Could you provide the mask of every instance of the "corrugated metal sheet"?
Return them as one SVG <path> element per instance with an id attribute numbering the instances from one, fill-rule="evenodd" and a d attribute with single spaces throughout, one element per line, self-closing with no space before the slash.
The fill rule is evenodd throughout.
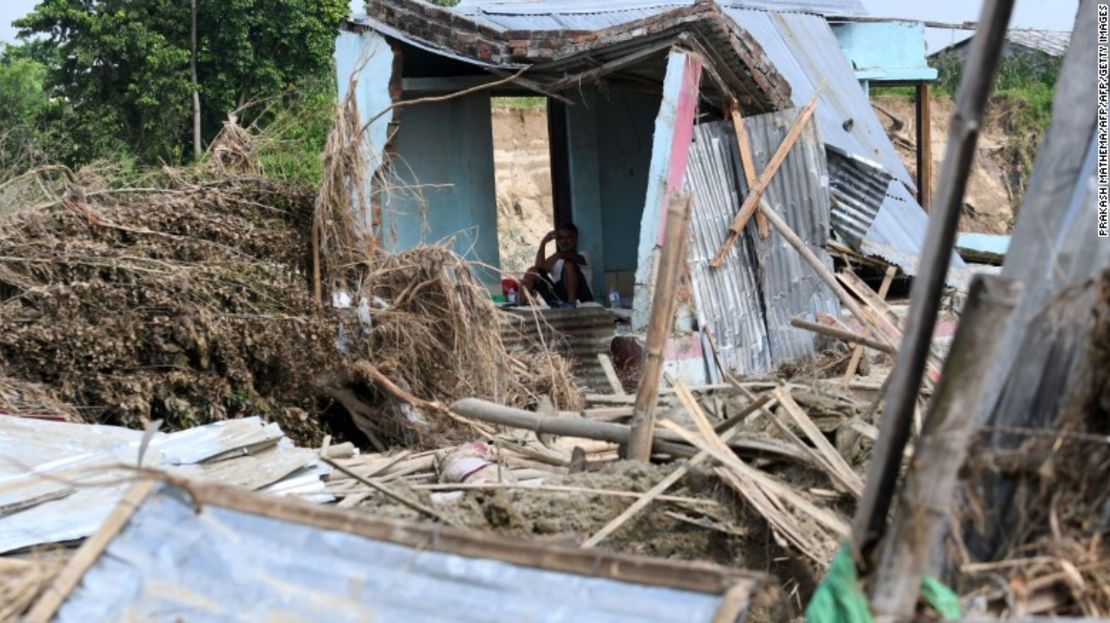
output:
<path id="1" fill-rule="evenodd" d="M 815 353 L 815 334 L 791 326 L 789 320 L 794 316 L 813 318 L 816 313 L 825 313 L 838 318 L 840 306 L 835 295 L 801 256 L 776 230 L 766 238 L 754 238 L 766 314 L 767 331 L 774 365 L 797 360 Z M 825 249 L 830 231 L 829 180 L 824 148 L 815 124 L 809 122 L 763 195 L 766 202 L 832 271 L 832 259 Z M 756 171 L 765 170 L 799 112 L 796 108 L 752 117 L 745 120 Z"/>
<path id="2" fill-rule="evenodd" d="M 323 621 L 330 622 L 403 621 L 416 623 L 437 621 L 480 622 L 523 621 L 548 622 L 628 622 L 711 621 L 721 601 L 721 595 L 572 574 L 522 566 L 488 558 L 469 557 L 394 544 L 335 529 L 329 530 L 207 504 L 201 514 L 196 513 L 184 491 L 164 485 L 143 503 L 63 603 L 54 620 L 60 623 L 134 621 Z"/>
<path id="3" fill-rule="evenodd" d="M 516 308 L 508 311 L 502 331 L 502 339 L 507 347 L 526 345 L 542 338 L 549 346 L 553 346 L 569 359 L 575 379 L 592 390 L 607 393 L 611 391 L 608 379 L 596 355 L 610 353 L 610 345 L 615 335 L 615 319 L 604 307 L 582 306 L 576 308 L 546 309 Z"/>
<path id="4" fill-rule="evenodd" d="M 595 0 L 542 0 L 530 2 L 512 1 L 465 0 L 451 10 L 478 20 L 492 27 L 508 30 L 569 30 L 594 31 L 649 17 L 672 9 L 694 5 L 693 0 L 617 0 L 600 3 Z M 868 13 L 860 0 L 741 0 L 717 3 L 722 7 L 764 10 L 806 12 L 820 15 L 841 16 L 864 16 Z"/>
<path id="5" fill-rule="evenodd" d="M 855 248 L 859 248 L 886 197 L 886 191 L 891 181 L 891 175 L 876 164 L 851 156 L 830 147 L 826 152 L 830 177 L 830 188 L 832 200 L 831 221 L 837 232 Z"/>
<path id="6" fill-rule="evenodd" d="M 1062 57 L 1066 54 L 1071 38 L 1071 31 L 1057 31 L 1033 29 L 1010 29 L 1006 37 L 1009 42 L 1043 52 L 1054 57 Z"/>
<path id="7" fill-rule="evenodd" d="M 825 84 L 816 113 L 822 139 L 827 143 L 847 153 L 879 163 L 896 178 L 911 188 L 916 188 L 910 175 L 885 133 L 837 40 L 826 20 L 819 16 L 799 13 L 786 13 L 726 8 L 726 14 L 758 41 L 777 70 L 791 84 L 793 104 L 801 106 L 808 102 L 818 85 Z"/>
<path id="8" fill-rule="evenodd" d="M 860 248 L 862 254 L 878 257 L 901 268 L 906 274 L 915 275 L 928 226 L 928 216 L 920 207 L 906 188 L 896 180 L 891 180 L 882 205 Z M 948 276 L 948 284 L 957 286 L 966 285 L 970 278 L 966 263 L 953 251 Z"/>
<path id="9" fill-rule="evenodd" d="M 772 369 L 772 361 L 756 268 L 757 262 L 751 238 L 745 233 L 733 247 L 718 270 L 708 266 L 742 202 L 738 177 L 740 169 L 734 132 L 731 125 L 722 123 L 704 123 L 696 126 L 686 176 L 686 186 L 693 194 L 694 205 L 691 219 L 687 263 L 700 325 L 708 327 L 713 334 L 724 365 L 737 374 L 745 375 Z"/>
<path id="10" fill-rule="evenodd" d="M 1072 33 L 1068 31 L 1059 31 L 1032 29 L 1010 29 L 1007 33 L 1006 40 L 1010 43 L 1022 46 L 1043 52 L 1051 56 L 1061 58 L 1065 55 L 1070 44 Z M 969 32 L 958 39 L 929 54 L 931 57 L 969 45 L 973 33 Z"/>
<path id="11" fill-rule="evenodd" d="M 80 425 L 0 416 L 0 447 L 19 461 L 0 467 L 0 506 L 9 511 L 0 520 L 0 553 L 40 544 L 62 542 L 86 537 L 95 531 L 130 485 L 120 481 L 131 474 L 120 465 L 135 465 L 142 432 L 119 427 Z M 169 470 L 175 474 L 204 481 L 230 483 L 259 489 L 290 477 L 299 478 L 317 462 L 313 451 L 292 447 L 275 424 L 264 424 L 258 416 L 215 423 L 180 432 L 154 434 L 144 458 L 144 466 Z M 299 481 L 299 486 L 282 492 L 329 499 L 317 472 L 311 481 Z"/>
<path id="12" fill-rule="evenodd" d="M 793 247 L 774 229 L 766 239 L 754 238 L 767 317 L 767 335 L 770 342 L 771 361 L 776 365 L 814 354 L 816 335 L 790 326 L 790 316 L 802 315 L 812 319 L 816 313 L 840 315 L 840 305 L 835 295 Z M 825 159 L 825 148 L 819 137 L 816 124 L 809 122 L 764 193 L 764 199 L 824 263 L 829 270 L 833 270 L 833 260 L 825 249 L 829 233 L 829 214 L 828 169 Z M 744 125 L 747 130 L 756 171 L 763 171 L 797 117 L 799 110 L 784 110 L 746 119 Z M 746 184 L 741 185 L 747 195 Z"/>
<path id="13" fill-rule="evenodd" d="M 697 125 L 686 182 L 695 197 L 688 260 L 700 322 L 711 328 L 726 366 L 739 375 L 761 372 L 815 353 L 813 334 L 789 326 L 791 316 L 813 317 L 818 312 L 839 316 L 839 305 L 835 296 L 781 235 L 773 231 L 767 239 L 760 239 L 752 221 L 719 270 L 708 266 L 747 190 L 739 164 L 732 125 L 716 121 Z M 832 270 L 832 260 L 824 249 L 829 233 L 829 191 L 824 149 L 814 124 L 809 123 L 764 194 L 765 200 Z M 766 167 L 799 111 L 793 109 L 745 119 L 757 171 Z"/>

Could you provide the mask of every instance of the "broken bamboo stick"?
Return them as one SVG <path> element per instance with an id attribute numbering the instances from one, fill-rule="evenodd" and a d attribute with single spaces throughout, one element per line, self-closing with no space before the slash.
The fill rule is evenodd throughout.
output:
<path id="1" fill-rule="evenodd" d="M 850 344 L 857 344 L 860 348 L 867 347 L 888 354 L 892 354 L 896 352 L 893 347 L 865 336 L 861 336 L 846 330 L 818 323 L 811 322 L 797 317 L 790 319 L 790 324 L 795 327 L 816 333 L 833 337 Z"/>
<path id="2" fill-rule="evenodd" d="M 843 378 L 843 385 L 846 389 L 855 375 L 863 355 L 863 345 L 858 345 L 853 349 L 852 356 Z M 888 294 L 894 278 L 897 273 L 897 267 L 892 265 L 887 268 L 878 291 L 878 297 L 884 300 Z"/>
<path id="3" fill-rule="evenodd" d="M 628 394 L 624 389 L 619 377 L 616 372 L 611 359 L 607 353 L 598 353 L 597 358 L 605 374 L 607 380 L 615 396 L 624 396 Z"/>
<path id="4" fill-rule="evenodd" d="M 413 490 L 442 491 L 467 490 L 493 490 L 498 489 L 529 490 L 545 492 L 582 494 L 614 497 L 641 498 L 646 495 L 635 491 L 629 491 L 610 489 L 603 489 L 564 485 L 532 484 L 525 482 L 502 482 L 498 483 L 448 483 L 420 484 L 412 485 Z M 718 501 L 680 496 L 658 495 L 657 500 L 697 506 L 719 506 Z"/>
<path id="5" fill-rule="evenodd" d="M 940 300 L 948 271 L 967 182 L 987 101 L 998 65 L 1009 19 L 1013 9 L 1013 0 L 987 0 L 983 5 L 979 29 L 972 39 L 971 48 L 957 95 L 944 161 L 912 292 L 909 314 L 887 394 L 879 440 L 874 447 L 865 490 L 858 506 L 853 529 L 853 548 L 866 574 L 874 547 L 883 534 L 889 510 L 896 491 L 904 449 L 910 436 L 918 394 L 929 356 Z"/>
<path id="6" fill-rule="evenodd" d="M 718 250 L 709 264 L 714 268 L 719 268 L 725 256 L 742 232 L 744 227 L 757 209 L 765 209 L 760 203 L 762 196 L 813 114 L 824 86 L 822 82 L 815 90 L 810 100 L 798 115 L 766 167 L 754 184 L 749 187 L 747 197 L 730 225 L 728 237 Z"/>
<path id="7" fill-rule="evenodd" d="M 446 525 L 458 527 L 458 525 L 436 511 L 391 489 L 383 484 L 361 476 L 327 457 L 320 457 L 323 462 L 363 484 L 376 490 L 392 500 L 428 516 Z"/>
<path id="8" fill-rule="evenodd" d="M 786 414 L 793 422 L 806 436 L 814 446 L 820 459 L 820 463 L 824 465 L 829 476 L 845 490 L 858 498 L 863 488 L 863 481 L 826 438 L 822 432 L 792 397 L 789 392 L 782 388 L 778 388 L 773 393 Z"/>
<path id="9" fill-rule="evenodd" d="M 691 197 L 688 193 L 671 199 L 669 203 L 664 243 L 658 269 L 645 347 L 646 355 L 636 395 L 630 433 L 625 451 L 627 459 L 645 462 L 649 460 L 653 445 L 652 441 L 655 428 L 655 413 L 663 362 L 663 353 L 673 322 L 675 296 L 674 292 L 678 279 L 680 266 L 684 264 L 684 244 L 688 236 L 688 226 L 691 208 Z"/>

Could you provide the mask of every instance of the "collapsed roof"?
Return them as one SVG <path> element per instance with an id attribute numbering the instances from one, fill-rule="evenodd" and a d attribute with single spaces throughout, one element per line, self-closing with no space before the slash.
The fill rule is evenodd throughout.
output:
<path id="1" fill-rule="evenodd" d="M 825 16 L 854 16 L 867 14 L 858 0 L 793 0 L 786 3 L 750 0 L 715 3 L 711 0 L 681 1 L 622 0 L 601 6 L 580 0 L 549 0 L 533 2 L 492 2 L 476 0 L 448 9 L 416 0 L 370 0 L 365 15 L 354 18 L 351 28 L 368 29 L 428 52 L 473 65 L 502 76 L 527 68 L 516 84 L 542 94 L 562 99 L 580 85 L 603 79 L 659 89 L 669 48 L 676 46 L 690 49 L 706 59 L 707 80 L 703 80 L 702 99 L 712 107 L 722 106 L 734 95 L 747 114 L 777 111 L 804 104 L 819 90 L 815 116 L 822 140 L 835 156 L 829 158 L 833 226 L 841 238 L 858 251 L 897 265 L 908 274 L 915 274 L 927 217 L 914 198 L 917 186 L 886 134 Z M 953 254 L 953 267 L 963 267 L 962 261 Z"/>

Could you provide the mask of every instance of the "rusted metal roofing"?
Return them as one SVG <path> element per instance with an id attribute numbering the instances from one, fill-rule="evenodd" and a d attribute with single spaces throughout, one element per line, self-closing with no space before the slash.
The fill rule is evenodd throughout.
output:
<path id="1" fill-rule="evenodd" d="M 693 6 L 695 0 L 618 0 L 601 3 L 594 0 L 543 0 L 533 1 L 465 0 L 451 10 L 482 21 L 492 26 L 508 30 L 568 30 L 593 31 L 652 16 L 673 8 Z M 860 0 L 742 0 L 717 3 L 722 7 L 801 12 L 832 16 L 863 16 L 868 14 Z"/>
<path id="2" fill-rule="evenodd" d="M 735 138 L 731 124 L 715 122 L 696 125 L 686 182 L 695 197 L 688 261 L 700 322 L 711 329 L 725 366 L 738 375 L 765 372 L 785 362 L 795 361 L 815 353 L 814 335 L 790 326 L 791 316 L 813 317 L 816 312 L 839 316 L 839 303 L 831 291 L 777 231 L 762 240 L 751 223 L 718 270 L 708 266 L 747 190 L 738 162 Z M 832 270 L 832 259 L 825 250 L 830 226 L 828 176 L 824 148 L 812 121 L 805 129 L 764 194 L 764 199 Z M 746 118 L 745 123 L 757 171 L 767 165 L 799 111 L 795 109 Z"/>

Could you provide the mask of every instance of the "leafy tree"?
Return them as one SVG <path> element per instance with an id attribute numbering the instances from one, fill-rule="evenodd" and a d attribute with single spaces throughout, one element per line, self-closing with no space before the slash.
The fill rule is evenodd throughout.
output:
<path id="1" fill-rule="evenodd" d="M 190 3 L 180 0 L 42 0 L 31 14 L 15 22 L 24 40 L 38 34 L 39 55 L 50 61 L 46 82 L 50 94 L 66 104 L 54 120 L 74 142 L 68 160 L 81 162 L 109 153 L 124 145 L 143 161 L 179 161 L 190 142 L 193 86 L 190 71 Z M 226 116 L 248 100 L 276 95 L 307 77 L 329 71 L 337 26 L 348 10 L 344 0 L 198 0 L 198 79 L 206 139 L 215 135 Z"/>
<path id="2" fill-rule="evenodd" d="M 20 159 L 34 158 L 31 152 L 35 147 L 35 138 L 43 115 L 50 103 L 44 87 L 46 68 L 31 58 L 19 54 L 18 48 L 11 48 L 0 44 L 0 172 L 9 169 Z"/>

